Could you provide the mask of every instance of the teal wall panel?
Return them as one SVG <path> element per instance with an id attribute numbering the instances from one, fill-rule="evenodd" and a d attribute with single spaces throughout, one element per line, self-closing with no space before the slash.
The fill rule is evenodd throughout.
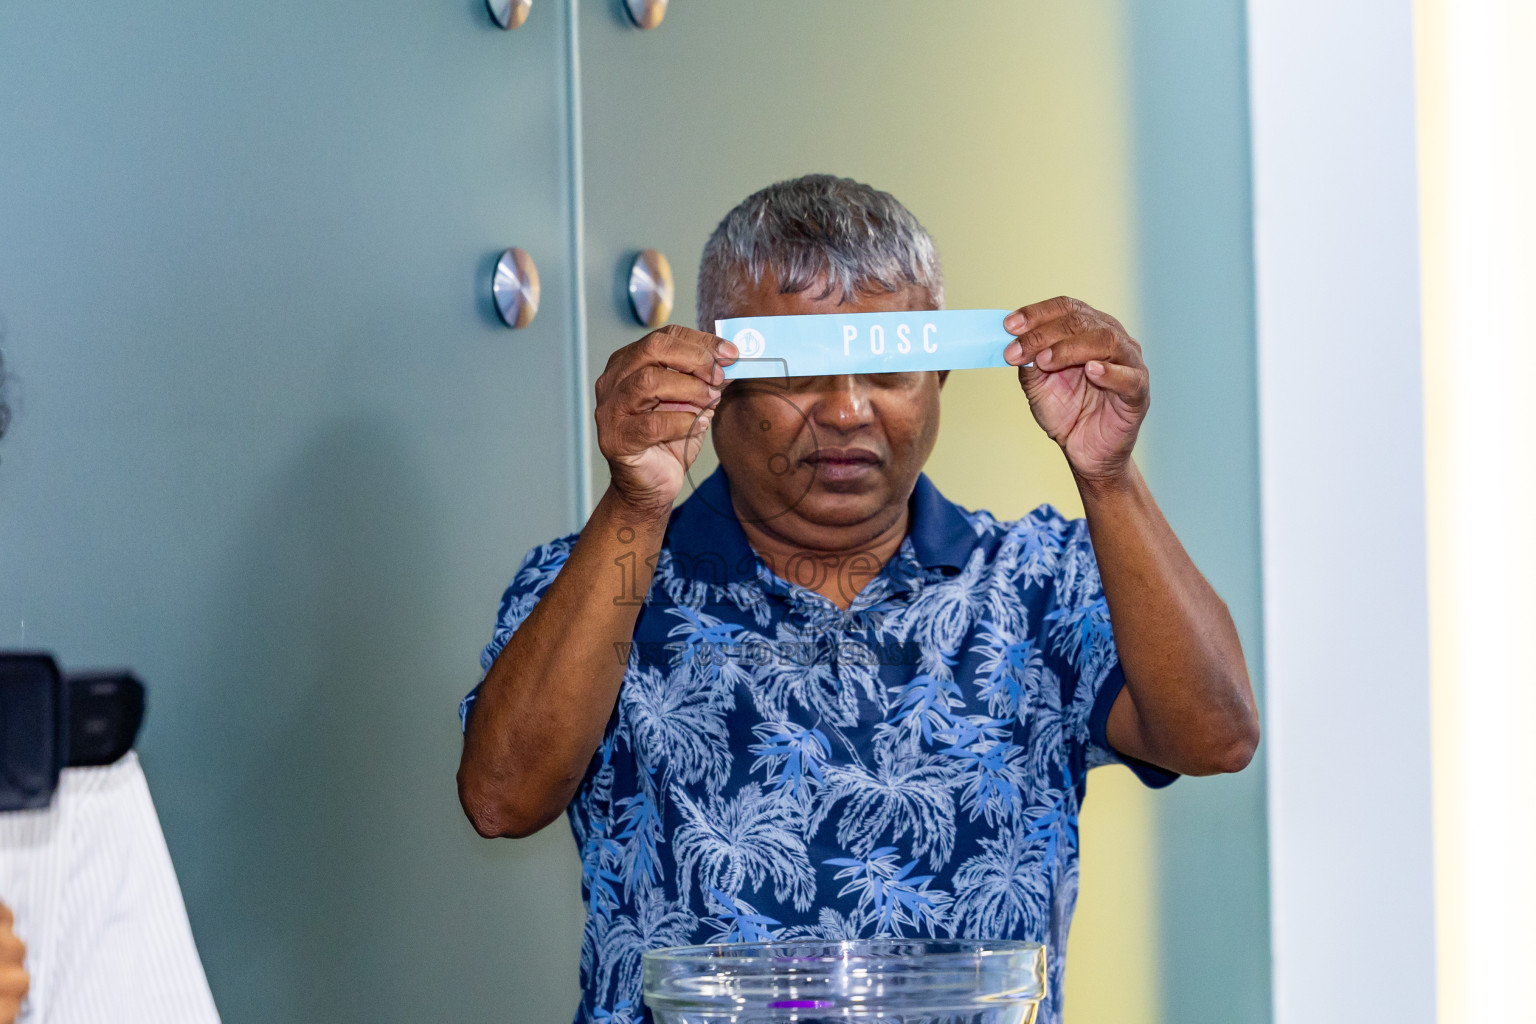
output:
<path id="1" fill-rule="evenodd" d="M 568 1020 L 575 965 L 563 953 L 580 912 L 568 836 L 555 830 L 527 844 L 487 843 L 474 836 L 456 805 L 457 700 L 475 681 L 500 592 L 523 550 L 569 524 L 570 267 L 563 11 L 549 2 L 517 33 L 494 29 L 481 3 L 153 0 L 89 6 L 21 0 L 0 5 L 0 311 L 19 415 L 0 452 L 0 645 L 50 648 L 68 665 L 130 664 L 150 687 L 141 750 L 216 998 L 227 1021 Z M 513 243 L 531 251 L 542 269 L 544 310 L 528 330 L 499 327 L 486 298 L 490 260 Z"/>
<path id="2" fill-rule="evenodd" d="M 1142 340 L 1156 371 L 1155 403 L 1144 432 L 1140 458 L 1166 516 L 1233 613 L 1262 705 L 1263 668 L 1255 319 L 1244 4 L 1239 0 L 1202 0 L 1179 4 L 1128 3 Z M 1158 801 L 1159 938 L 1163 947 L 1162 1020 L 1184 1024 L 1247 1024 L 1271 1019 L 1264 749 L 1241 775 L 1181 782 Z"/>

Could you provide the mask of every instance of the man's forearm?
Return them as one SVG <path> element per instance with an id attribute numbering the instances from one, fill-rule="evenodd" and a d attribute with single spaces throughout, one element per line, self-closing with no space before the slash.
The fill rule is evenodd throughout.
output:
<path id="1" fill-rule="evenodd" d="M 1239 770 L 1249 762 L 1258 740 L 1258 716 L 1238 636 L 1228 610 L 1189 557 L 1162 514 L 1134 463 L 1128 463 L 1124 473 L 1109 481 L 1078 480 L 1127 687 L 1111 711 L 1108 738 L 1118 751 L 1188 775 Z"/>
<path id="2" fill-rule="evenodd" d="M 469 717 L 458 778 L 461 803 L 481 835 L 520 836 L 536 831 L 558 816 L 578 786 L 614 708 L 625 667 L 615 642 L 631 638 L 643 595 L 647 592 L 667 523 L 666 516 L 638 516 L 628 511 L 610 490 L 598 504 L 558 575 L 491 666 Z"/>

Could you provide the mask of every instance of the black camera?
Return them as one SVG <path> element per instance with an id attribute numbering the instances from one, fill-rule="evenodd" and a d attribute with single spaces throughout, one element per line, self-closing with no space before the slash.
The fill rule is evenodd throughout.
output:
<path id="1" fill-rule="evenodd" d="M 143 719 L 144 686 L 128 671 L 62 674 L 52 656 L 44 653 L 0 653 L 0 812 L 40 808 L 49 805 L 64 767 L 109 765 L 130 751 Z"/>

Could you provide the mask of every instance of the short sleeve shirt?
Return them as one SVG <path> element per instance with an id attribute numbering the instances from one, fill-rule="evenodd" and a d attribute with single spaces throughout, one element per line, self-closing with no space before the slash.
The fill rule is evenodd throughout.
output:
<path id="1" fill-rule="evenodd" d="M 1060 1021 L 1065 941 L 1078 890 L 1078 816 L 1090 768 L 1124 759 L 1149 786 L 1167 785 L 1174 775 L 1115 754 L 1104 735 L 1109 709 L 1124 683 L 1087 526 L 1046 506 L 1011 523 L 949 503 L 923 475 L 911 494 L 908 536 L 844 611 L 813 589 L 816 563 L 790 564 L 777 576 L 753 551 L 732 511 L 727 478 L 719 469 L 673 512 L 647 593 L 630 595 L 640 607 L 632 640 L 614 645 L 625 672 L 616 708 L 567 814 L 581 858 L 586 917 L 577 1021 L 617 1024 L 647 1020 L 641 997 L 641 954 L 656 947 L 736 941 L 904 936 L 1026 939 L 1047 945 L 1049 984 L 1041 1021 Z M 482 666 L 486 671 L 560 571 L 576 539 L 574 533 L 529 551 L 506 592 Z M 476 692 L 460 706 L 466 724 Z"/>

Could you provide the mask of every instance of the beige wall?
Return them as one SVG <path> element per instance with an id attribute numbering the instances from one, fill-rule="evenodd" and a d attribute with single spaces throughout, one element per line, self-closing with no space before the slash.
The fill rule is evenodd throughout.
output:
<path id="1" fill-rule="evenodd" d="M 1536 330 L 1528 301 L 1536 276 L 1536 133 L 1530 114 L 1536 99 L 1536 9 L 1526 0 L 1421 0 L 1416 4 L 1429 546 L 1439 1021 L 1450 1024 L 1530 1019 L 1529 966 L 1536 960 L 1536 878 L 1536 749 L 1528 735 L 1536 713 L 1536 675 L 1527 641 L 1536 613 L 1536 421 L 1531 414 L 1530 383 L 1536 376 Z"/>
<path id="2" fill-rule="evenodd" d="M 1039 38 L 1054 41 L 1028 54 L 1039 80 L 1071 84 L 1051 91 L 1052 103 L 1031 107 L 1031 132 L 987 133 L 984 121 L 997 117 L 996 108 L 969 107 L 979 132 L 989 134 L 998 164 L 1030 169 L 1015 202 L 998 210 L 988 194 L 951 189 L 926 215 L 943 248 L 951 308 L 1011 306 L 1059 294 L 1071 294 L 1113 313 L 1137 331 L 1137 299 L 1126 29 L 1117 4 L 1089 3 L 1062 17 L 1067 34 L 1040 26 Z M 1116 766 L 1093 771 L 1080 823 L 1081 859 L 1080 898 L 1068 948 L 1067 1019 L 1073 1024 L 1151 1024 L 1159 1018 L 1153 797 L 1127 769 Z M 927 472 L 951 499 L 1012 519 L 1045 502 L 1074 517 L 1082 514 L 1081 502 L 1060 451 L 1035 425 L 1012 370 L 954 372 L 945 387 L 942 432 Z M 998 258 L 999 236 L 1016 241 Z"/>

